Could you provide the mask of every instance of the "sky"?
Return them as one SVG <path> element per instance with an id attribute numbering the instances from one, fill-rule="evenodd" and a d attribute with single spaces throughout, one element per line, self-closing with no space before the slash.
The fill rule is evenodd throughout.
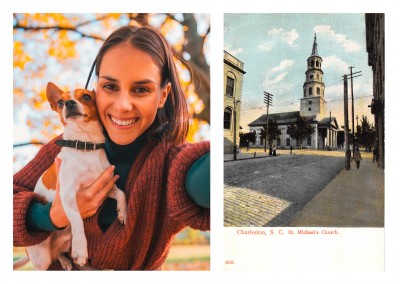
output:
<path id="1" fill-rule="evenodd" d="M 325 95 L 328 116 L 330 111 L 337 120 L 340 128 L 344 124 L 343 87 L 342 75 L 350 73 L 349 66 L 353 66 L 353 72 L 361 71 L 362 76 L 353 79 L 354 108 L 355 126 L 357 114 L 360 120 L 362 115 L 367 115 L 369 122 L 373 123 L 373 118 L 368 107 L 372 98 L 372 69 L 368 65 L 368 56 L 365 45 L 365 25 L 364 14 L 259 14 L 237 14 L 232 13 L 224 15 L 224 49 L 243 62 L 245 71 L 242 94 L 241 117 L 240 124 L 245 132 L 249 129 L 247 125 L 266 112 L 266 107 L 263 101 L 263 94 L 265 90 L 273 95 L 273 102 L 269 112 L 274 113 L 290 111 L 298 111 L 300 107 L 300 99 L 303 95 L 303 84 L 305 80 L 305 72 L 307 68 L 307 59 L 311 54 L 315 33 L 317 38 L 318 54 L 323 58 L 322 69 L 324 73 Z M 349 108 L 349 117 L 351 117 L 351 108 Z M 349 99 L 351 99 L 349 87 Z"/>

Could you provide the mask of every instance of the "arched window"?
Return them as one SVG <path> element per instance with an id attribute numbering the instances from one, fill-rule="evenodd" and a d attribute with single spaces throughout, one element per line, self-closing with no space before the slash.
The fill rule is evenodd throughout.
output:
<path id="1" fill-rule="evenodd" d="M 320 89 L 321 88 L 317 87 L 317 94 L 320 95 Z"/>
<path id="2" fill-rule="evenodd" d="M 310 87 L 309 90 L 309 95 L 312 95 L 312 87 Z"/>
<path id="3" fill-rule="evenodd" d="M 316 61 L 316 67 L 319 67 L 319 61 Z"/>
<path id="4" fill-rule="evenodd" d="M 227 107 L 226 109 L 225 107 L 224 114 L 224 129 L 231 129 L 232 112 L 232 109 L 231 109 Z"/>
<path id="5" fill-rule="evenodd" d="M 233 97 L 234 93 L 234 79 L 228 76 L 227 78 L 226 85 L 226 95 L 232 97 Z"/>

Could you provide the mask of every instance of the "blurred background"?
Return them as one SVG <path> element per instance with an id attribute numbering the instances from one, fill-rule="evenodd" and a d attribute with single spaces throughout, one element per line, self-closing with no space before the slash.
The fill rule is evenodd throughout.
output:
<path id="1" fill-rule="evenodd" d="M 13 172 L 20 170 L 28 161 L 32 159 L 42 145 L 63 132 L 57 114 L 50 109 L 45 93 L 46 85 L 50 80 L 64 90 L 84 87 L 97 52 L 108 35 L 118 27 L 126 25 L 150 25 L 156 27 L 166 38 L 172 47 L 182 86 L 184 90 L 191 115 L 190 128 L 187 139 L 190 143 L 209 139 L 210 117 L 210 79 L 209 56 L 210 14 L 164 14 L 130 13 L 108 14 L 27 14 L 18 13 L 13 15 L 13 41 L 14 45 L 13 72 L 14 95 L 13 100 Z M 163 270 L 209 270 L 210 257 L 210 233 L 187 228 L 177 235 Z M 14 261 L 25 254 L 24 248 L 14 248 Z M 21 270 L 31 270 L 32 266 L 28 264 Z M 93 77 L 88 88 L 93 89 Z"/>

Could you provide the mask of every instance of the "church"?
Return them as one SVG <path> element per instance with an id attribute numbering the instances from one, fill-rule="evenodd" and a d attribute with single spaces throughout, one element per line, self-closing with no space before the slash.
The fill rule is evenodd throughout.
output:
<path id="1" fill-rule="evenodd" d="M 319 149 L 337 149 L 337 133 L 339 129 L 336 118 L 326 113 L 325 88 L 323 77 L 324 73 L 322 70 L 322 58 L 319 56 L 317 46 L 317 39 L 315 34 L 311 55 L 307 60 L 306 79 L 303 85 L 303 95 L 300 99 L 300 111 L 287 112 L 281 113 L 273 113 L 268 115 L 268 119 L 276 122 L 281 133 L 277 139 L 271 143 L 278 148 L 290 148 L 290 146 L 296 147 L 300 146 L 297 140 L 291 138 L 287 132 L 288 125 L 296 121 L 298 117 L 302 117 L 306 119 L 314 129 L 313 134 L 302 142 L 302 148 Z M 251 147 L 264 147 L 265 137 L 261 137 L 261 131 L 266 124 L 267 113 L 260 117 L 248 125 L 251 131 L 256 131 L 256 142 L 249 145 Z"/>

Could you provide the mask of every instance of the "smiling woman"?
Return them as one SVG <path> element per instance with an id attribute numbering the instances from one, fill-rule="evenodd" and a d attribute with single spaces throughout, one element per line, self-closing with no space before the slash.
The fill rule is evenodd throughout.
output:
<path id="1" fill-rule="evenodd" d="M 108 198 L 97 204 L 81 201 L 85 198 L 78 194 L 76 198 L 80 212 L 93 212 L 84 217 L 85 231 L 88 242 L 88 264 L 84 266 L 74 265 L 75 270 L 160 270 L 166 258 L 174 236 L 187 226 L 201 230 L 209 230 L 210 222 L 210 180 L 210 146 L 208 141 L 190 144 L 185 142 L 188 131 L 188 112 L 184 94 L 180 85 L 171 49 L 162 35 L 156 29 L 146 26 L 125 26 L 116 30 L 106 39 L 95 60 L 96 72 L 98 80 L 96 87 L 96 102 L 100 119 L 103 124 L 106 138 L 105 149 L 109 162 L 115 166 L 114 175 L 118 175 L 117 186 L 124 191 L 127 201 L 127 213 L 125 225 L 118 224 L 115 200 Z M 57 202 L 48 203 L 32 191 L 40 175 L 52 164 L 60 149 L 55 143 L 61 138 L 57 137 L 43 147 L 32 161 L 14 176 L 14 246 L 28 246 L 36 244 L 47 238 L 53 231 L 57 232 L 69 223 L 61 203 Z M 105 172 L 91 185 L 84 190 L 88 195 L 105 194 L 109 189 L 109 179 L 104 179 Z M 57 259 L 50 266 L 50 270 L 62 269 Z"/>
<path id="2" fill-rule="evenodd" d="M 122 43 L 109 50 L 101 61 L 99 72 L 99 78 L 96 91 L 97 97 L 97 104 L 101 120 L 109 136 L 115 143 L 123 145 L 129 144 L 142 134 L 148 129 L 153 122 L 157 114 L 157 110 L 162 108 L 166 100 L 171 89 L 171 83 L 166 83 L 164 87 L 161 84 L 161 78 L 159 68 L 149 54 L 134 47 L 126 43 Z M 121 61 L 126 63 L 122 65 L 117 63 Z"/>

